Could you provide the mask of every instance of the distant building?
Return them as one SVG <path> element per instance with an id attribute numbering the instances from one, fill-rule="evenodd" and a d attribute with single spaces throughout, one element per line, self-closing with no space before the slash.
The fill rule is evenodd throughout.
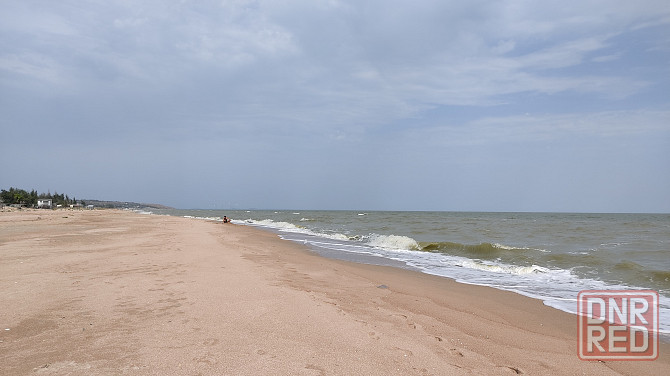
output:
<path id="1" fill-rule="evenodd" d="M 51 209 L 52 207 L 52 199 L 38 199 L 37 202 L 37 208 Z"/>

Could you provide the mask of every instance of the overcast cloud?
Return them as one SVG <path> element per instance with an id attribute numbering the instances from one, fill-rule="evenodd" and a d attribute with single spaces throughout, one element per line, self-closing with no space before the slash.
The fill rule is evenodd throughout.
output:
<path id="1" fill-rule="evenodd" d="M 64 192 L 79 198 L 156 202 L 182 208 L 245 208 L 625 212 L 670 212 L 670 4 L 667 0 L 615 1 L 373 1 L 10 1 L 0 3 L 0 127 L 2 140 L 0 186 Z"/>

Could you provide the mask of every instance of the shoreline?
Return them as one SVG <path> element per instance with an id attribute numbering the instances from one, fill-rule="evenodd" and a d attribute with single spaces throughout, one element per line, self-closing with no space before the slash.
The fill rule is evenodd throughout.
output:
<path id="1" fill-rule="evenodd" d="M 260 212 L 268 212 L 260 217 L 250 215 L 248 220 L 237 220 L 237 224 L 243 224 L 276 234 L 281 238 L 295 243 L 296 244 L 308 246 L 313 252 L 327 258 L 348 261 L 357 263 L 386 266 L 390 266 L 412 270 L 453 280 L 459 283 L 481 286 L 488 286 L 503 291 L 508 291 L 516 293 L 526 297 L 542 301 L 545 305 L 573 315 L 577 315 L 576 308 L 576 298 L 578 291 L 573 291 L 572 295 L 554 295 L 549 291 L 543 291 L 525 286 L 519 289 L 515 284 L 504 283 L 500 283 L 500 280 L 491 280 L 486 283 L 478 280 L 478 276 L 467 275 L 459 274 L 461 270 L 451 270 L 452 273 L 446 272 L 434 272 L 432 268 L 428 268 L 419 266 L 414 266 L 407 261 L 395 258 L 391 255 L 384 256 L 365 252 L 361 253 L 347 249 L 341 249 L 338 243 L 335 248 L 322 244 L 327 244 L 329 237 L 320 232 L 324 230 L 316 230 L 310 227 L 302 227 L 303 220 L 312 221 L 311 219 L 305 219 L 305 215 L 309 218 L 315 213 L 319 213 L 322 211 L 302 211 L 303 216 L 299 226 L 296 220 L 299 217 L 291 218 L 282 217 L 276 218 L 266 210 Z M 217 210 L 209 210 L 199 209 L 197 210 L 179 210 L 166 212 L 162 214 L 165 214 L 205 220 L 217 220 L 217 215 L 223 211 Z M 670 344 L 670 332 L 668 329 L 666 319 L 670 318 L 666 309 L 667 305 L 666 296 L 660 295 L 661 301 L 661 319 L 660 324 L 664 324 L 659 332 L 659 339 L 664 343 Z M 611 289 L 624 288 L 637 289 L 634 287 L 625 287 L 601 286 L 597 285 L 590 288 L 604 290 Z M 590 285 L 602 282 L 596 278 L 591 280 L 587 279 L 578 281 Z M 514 262 L 510 265 L 503 265 L 503 268 L 507 267 L 523 269 L 528 269 L 527 267 L 514 265 Z M 545 264 L 539 263 L 538 269 L 544 272 L 550 271 Z M 248 218 L 240 211 L 232 211 L 236 217 L 243 218 Z M 399 234 L 409 240 L 414 242 L 413 235 L 408 236 L 401 232 Z M 503 245 L 495 244 L 493 246 L 499 246 L 503 249 L 514 248 Z M 335 235 L 344 237 L 348 236 L 336 231 Z M 345 211 L 351 213 L 357 213 L 357 211 Z M 302 213 L 293 212 L 294 216 Z M 564 267 L 563 271 L 569 271 L 569 269 Z M 521 274 L 526 273 L 526 270 L 520 272 Z M 392 244 L 391 249 L 397 245 Z M 256 221 L 250 218 L 256 217 Z M 268 220 L 271 223 L 263 223 Z M 533 263 L 532 268 L 537 267 Z M 383 245 L 379 245 L 383 250 Z M 521 284 L 526 283 L 521 280 Z M 365 216 L 370 213 L 364 213 Z M 303 233 L 301 230 L 307 230 Z M 328 234 L 332 233 L 326 230 Z M 324 240 L 326 243 L 321 244 Z M 524 249 L 523 245 L 520 249 Z M 274 212 L 275 215 L 279 213 Z"/>
<path id="2" fill-rule="evenodd" d="M 0 360 L 12 374 L 43 373 L 93 374 L 97 373 L 161 374 L 167 372 L 179 374 L 256 374 L 262 371 L 283 374 L 445 374 L 485 373 L 490 374 L 546 373 L 563 374 L 665 374 L 670 371 L 669 346 L 662 343 L 658 360 L 651 362 L 585 362 L 577 359 L 576 316 L 544 305 L 541 301 L 495 288 L 460 283 L 447 278 L 393 267 L 361 264 L 326 258 L 294 242 L 279 239 L 275 233 L 257 228 L 169 216 L 151 216 L 116 210 L 81 211 L 0 212 L 0 288 L 0 296 L 9 308 L 0 313 L 0 342 Z"/>

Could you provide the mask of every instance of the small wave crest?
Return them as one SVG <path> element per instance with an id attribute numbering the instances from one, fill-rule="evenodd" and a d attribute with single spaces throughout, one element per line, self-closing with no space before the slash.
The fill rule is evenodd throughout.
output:
<path id="1" fill-rule="evenodd" d="M 289 222 L 278 221 L 274 221 L 270 219 L 259 220 L 247 219 L 245 222 L 249 224 L 265 227 L 273 228 L 279 230 L 294 232 L 307 232 L 304 228 Z"/>
<path id="2" fill-rule="evenodd" d="M 312 231 L 302 226 L 296 225 L 292 223 L 288 222 L 276 221 L 269 219 L 260 220 L 246 219 L 244 223 L 257 226 L 270 228 L 281 231 L 317 236 L 335 240 L 349 240 L 350 238 L 345 235 L 337 233 L 321 233 Z"/>
<path id="3" fill-rule="evenodd" d="M 670 291 L 670 271 L 653 269 L 629 260 L 625 260 L 614 265 L 614 269 L 619 272 L 621 281 L 626 283 L 644 286 L 645 285 L 650 285 L 655 289 L 662 291 Z"/>
<path id="4" fill-rule="evenodd" d="M 524 247 L 519 247 L 509 246 L 497 243 L 464 244 L 452 242 L 422 242 L 419 249 L 423 251 L 434 252 L 456 255 L 470 257 L 489 259 L 490 258 L 496 258 L 503 254 L 517 254 L 537 249 L 535 249 Z M 543 250 L 537 250 L 538 251 L 547 252 Z"/>
<path id="5" fill-rule="evenodd" d="M 637 263 L 630 261 L 625 260 L 627 261 L 618 262 L 614 267 L 615 269 L 627 271 L 643 271 L 645 268 L 641 265 Z"/>
<path id="6" fill-rule="evenodd" d="M 198 216 L 184 215 L 183 218 L 193 219 L 204 220 L 216 221 L 220 221 L 222 220 L 221 217 L 206 217 Z"/>
<path id="7" fill-rule="evenodd" d="M 650 273 L 653 280 L 665 282 L 670 282 L 670 271 L 662 271 L 654 270 L 650 272 Z"/>
<path id="8" fill-rule="evenodd" d="M 524 266 L 500 264 L 495 264 L 479 262 L 475 260 L 465 260 L 460 263 L 461 268 L 462 267 L 497 273 L 520 275 L 536 274 L 549 272 L 549 269 L 536 265 L 528 266 Z"/>
<path id="9" fill-rule="evenodd" d="M 392 235 L 388 235 L 370 234 L 367 238 L 367 243 L 371 246 L 385 249 L 400 250 L 420 250 L 421 248 L 417 241 L 410 237 L 404 236 Z"/>

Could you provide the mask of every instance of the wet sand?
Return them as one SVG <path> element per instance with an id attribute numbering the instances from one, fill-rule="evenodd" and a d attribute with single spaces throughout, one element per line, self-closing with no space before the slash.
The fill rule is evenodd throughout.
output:
<path id="1" fill-rule="evenodd" d="M 508 292 L 456 283 L 451 280 L 396 268 L 364 265 L 323 258 L 267 232 L 250 227 L 199 220 L 110 210 L 82 211 L 24 211 L 0 212 L 0 375 L 46 374 L 63 375 L 117 374 L 132 375 L 260 375 L 364 375 L 558 374 L 575 375 L 642 374 L 655 375 L 670 374 L 670 349 L 662 344 L 660 358 L 652 362 L 581 361 L 577 358 L 576 317 L 545 306 L 541 302 Z"/>

